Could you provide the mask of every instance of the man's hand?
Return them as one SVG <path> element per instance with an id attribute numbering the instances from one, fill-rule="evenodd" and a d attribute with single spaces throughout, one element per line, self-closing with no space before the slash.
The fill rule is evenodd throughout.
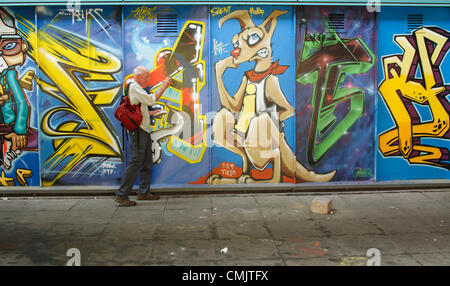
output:
<path id="1" fill-rule="evenodd" d="M 162 95 L 167 88 L 169 87 L 172 82 L 173 81 L 169 78 L 163 81 L 161 86 L 155 96 L 157 101 L 158 100 L 159 100 Z"/>
<path id="2" fill-rule="evenodd" d="M 18 149 L 23 149 L 27 144 L 27 136 L 25 135 L 19 135 L 14 132 L 11 133 L 6 135 L 5 138 L 11 140 L 12 142 L 11 150 L 15 151 Z"/>
<path id="3" fill-rule="evenodd" d="M 161 88 L 165 90 L 166 89 L 169 87 L 172 82 L 173 81 L 169 78 L 165 80 L 164 80 L 162 84 Z"/>
<path id="4" fill-rule="evenodd" d="M 9 95 L 7 93 L 0 96 L 0 105 L 4 105 L 9 99 Z"/>
<path id="5" fill-rule="evenodd" d="M 152 110 L 154 111 L 150 111 L 149 114 L 154 117 L 160 118 L 164 113 L 161 113 L 161 110 Z"/>

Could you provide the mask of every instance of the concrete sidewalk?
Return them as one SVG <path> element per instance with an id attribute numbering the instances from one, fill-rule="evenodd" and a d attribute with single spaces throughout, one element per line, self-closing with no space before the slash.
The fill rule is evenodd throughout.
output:
<path id="1" fill-rule="evenodd" d="M 290 265 L 366 265 L 368 249 L 376 248 L 380 251 L 381 265 L 450 265 L 450 189 L 427 191 L 357 194 L 346 193 L 324 195 L 333 201 L 333 214 L 325 215 L 311 214 L 309 209 L 313 196 L 298 193 L 280 194 L 242 195 L 162 196 L 160 201 L 139 202 L 136 207 L 127 208 L 118 206 L 111 197 L 55 198 L 0 198 L 0 265 L 65 265 L 70 258 L 67 254 L 68 249 L 77 248 L 81 255 L 81 265 L 251 265 L 255 266 Z"/>

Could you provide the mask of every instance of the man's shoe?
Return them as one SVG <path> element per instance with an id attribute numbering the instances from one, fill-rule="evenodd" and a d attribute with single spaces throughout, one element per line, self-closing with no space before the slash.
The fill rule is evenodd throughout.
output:
<path id="1" fill-rule="evenodd" d="M 150 194 L 148 194 L 142 195 L 144 194 L 137 195 L 137 200 L 159 200 L 159 196 L 154 194 L 148 193 Z"/>
<path id="2" fill-rule="evenodd" d="M 126 207 L 132 206 L 136 206 L 136 202 L 134 201 L 132 201 L 127 198 L 123 198 L 116 196 L 112 199 L 114 199 L 114 201 Z"/>

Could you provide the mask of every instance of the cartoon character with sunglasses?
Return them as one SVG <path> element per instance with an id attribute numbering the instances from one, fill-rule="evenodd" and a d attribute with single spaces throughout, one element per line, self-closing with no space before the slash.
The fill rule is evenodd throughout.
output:
<path id="1" fill-rule="evenodd" d="M 4 8 L 0 8 L 0 149 L 0 162 L 6 170 L 11 169 L 12 161 L 15 159 L 24 151 L 37 151 L 37 131 L 29 126 L 30 116 L 30 105 L 27 98 L 24 93 L 19 81 L 16 66 L 22 66 L 26 59 L 26 52 L 29 46 L 27 42 L 17 33 L 17 29 L 15 25 L 15 20 Z"/>

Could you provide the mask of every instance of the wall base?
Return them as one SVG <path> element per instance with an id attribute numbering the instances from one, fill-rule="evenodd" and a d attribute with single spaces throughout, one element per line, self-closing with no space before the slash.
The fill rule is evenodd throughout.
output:
<path id="1" fill-rule="evenodd" d="M 426 189 L 446 189 L 450 188 L 450 180 L 409 180 L 405 181 L 375 182 L 350 182 L 316 183 L 291 184 L 251 185 L 246 184 L 230 185 L 215 185 L 187 186 L 182 188 L 173 186 L 161 187 L 156 187 L 152 188 L 153 192 L 163 195 L 189 195 L 212 194 L 247 194 L 270 193 L 301 193 L 310 194 L 315 193 L 346 192 L 359 193 L 384 191 L 420 191 Z M 107 196 L 115 194 L 116 188 L 110 186 L 106 187 L 96 186 L 68 186 L 54 187 L 3 187 L 0 197 L 6 197 L 23 196 L 27 197 L 44 196 L 58 197 L 61 196 Z"/>

